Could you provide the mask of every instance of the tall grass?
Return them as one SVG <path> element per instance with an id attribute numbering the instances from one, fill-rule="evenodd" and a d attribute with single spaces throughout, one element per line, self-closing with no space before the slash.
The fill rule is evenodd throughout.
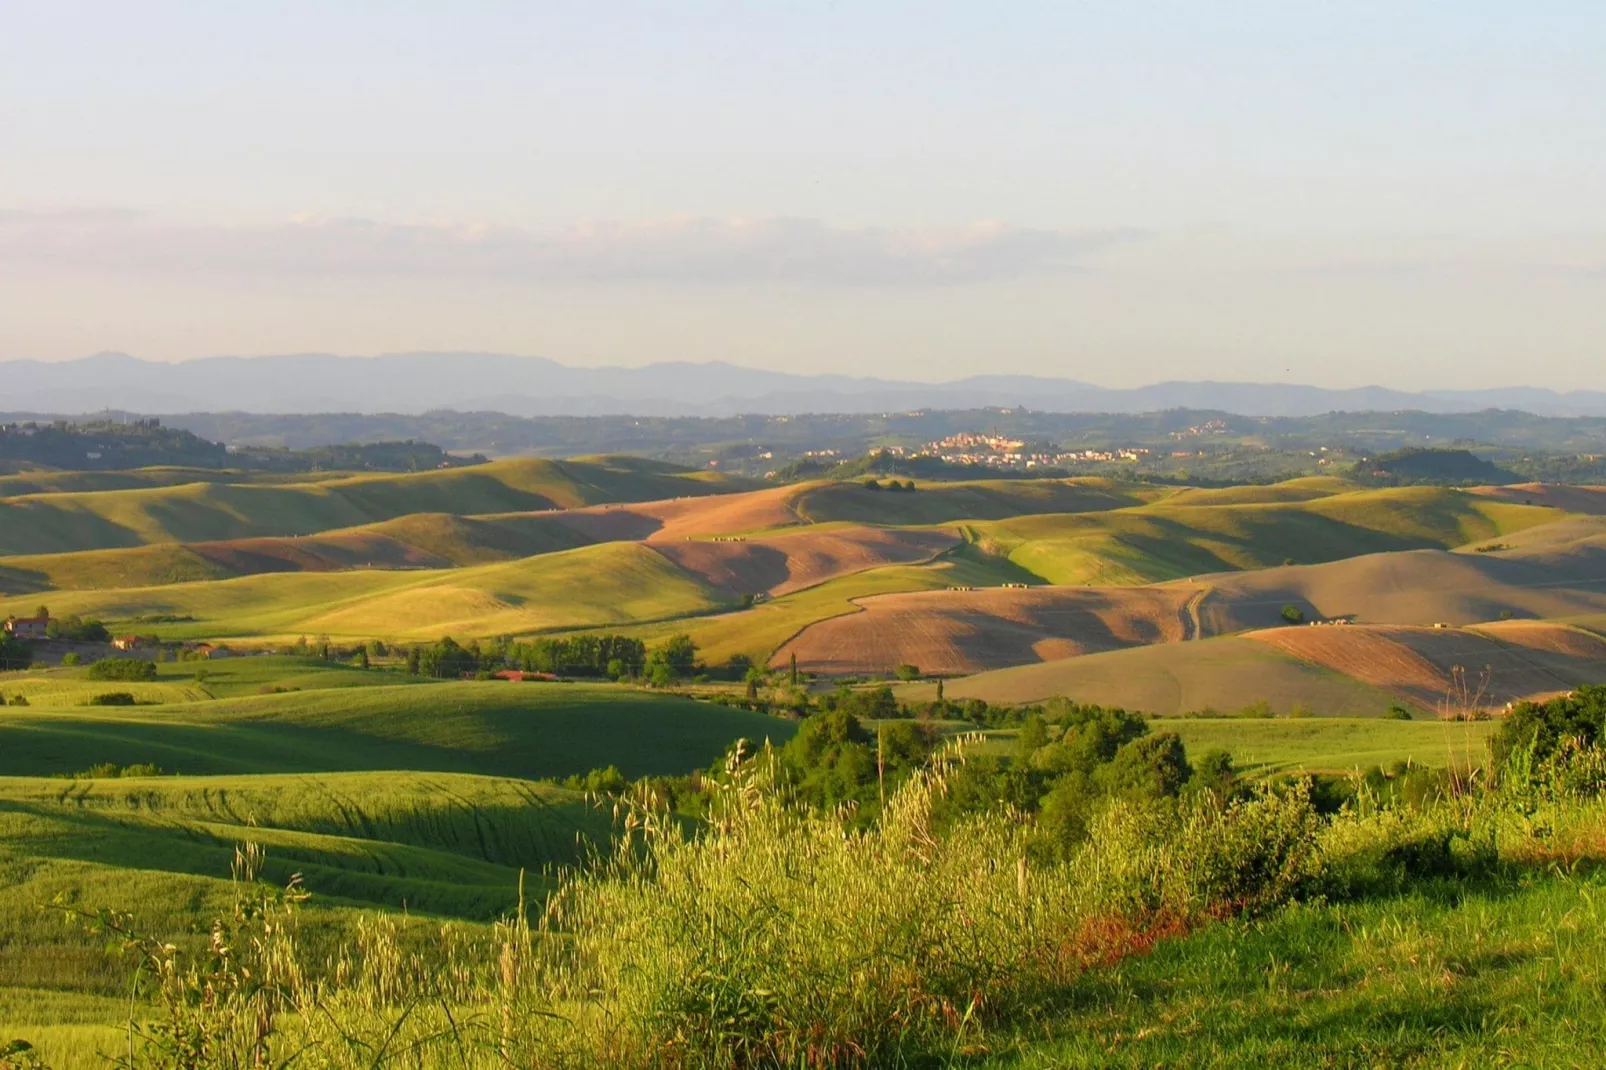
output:
<path id="1" fill-rule="evenodd" d="M 129 918 L 96 918 L 141 955 L 153 1010 L 118 1059 L 126 1066 L 468 1067 L 519 1066 L 631 1067 L 894 1066 L 946 1061 L 982 1048 L 993 1031 L 1019 1030 L 1052 1014 L 1081 976 L 1220 918 L 1271 911 L 1295 900 L 1323 901 L 1399 890 L 1424 879 L 1461 875 L 1524 860 L 1567 864 L 1606 853 L 1606 764 L 1597 751 L 1582 752 L 1411 809 L 1366 795 L 1331 819 L 1317 814 L 1305 786 L 1268 787 L 1231 802 L 1205 792 L 1171 805 L 1113 802 L 1092 823 L 1084 845 L 1062 859 L 1035 856 L 1026 821 L 1007 811 L 976 815 L 940 831 L 933 817 L 962 751 L 953 750 L 893 793 L 875 825 L 857 832 L 843 814 L 812 812 L 790 804 L 769 751 L 732 763 L 709 824 L 696 832 L 642 802 L 621 804 L 622 833 L 610 853 L 563 876 L 544 909 L 486 930 L 443 927 L 423 955 L 387 918 L 372 919 L 335 955 L 316 961 L 300 948 L 296 884 L 283 894 L 249 883 L 258 859 L 242 854 L 241 907 L 213 927 L 208 949 L 187 958 L 172 945 L 136 935 Z"/>

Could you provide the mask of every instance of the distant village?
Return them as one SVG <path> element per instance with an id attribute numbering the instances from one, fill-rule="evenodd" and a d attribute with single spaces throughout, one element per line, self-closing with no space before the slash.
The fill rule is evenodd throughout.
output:
<path id="1" fill-rule="evenodd" d="M 916 448 L 894 446 L 880 447 L 870 452 L 906 459 L 933 457 L 952 464 L 985 466 L 1004 469 L 1025 469 L 1083 463 L 1137 462 L 1147 457 L 1151 451 L 1143 447 L 1116 447 L 1055 451 L 1032 445 L 1024 440 L 991 433 L 961 432 Z"/>

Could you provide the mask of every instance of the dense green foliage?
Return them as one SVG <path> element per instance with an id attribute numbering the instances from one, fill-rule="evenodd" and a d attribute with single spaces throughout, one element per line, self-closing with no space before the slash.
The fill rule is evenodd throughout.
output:
<path id="1" fill-rule="evenodd" d="M 152 662 L 140 659 L 112 657 L 100 660 L 90 665 L 86 673 L 88 679 L 99 681 L 115 681 L 146 682 L 155 681 L 158 675 L 156 665 Z"/>
<path id="2" fill-rule="evenodd" d="M 102 643 L 109 642 L 111 638 L 109 631 L 103 622 L 94 618 L 85 618 L 74 614 L 61 618 L 51 618 L 47 625 L 47 638 L 84 643 Z"/>
<path id="3" fill-rule="evenodd" d="M 1405 485 L 1422 484 L 1443 485 L 1504 484 L 1517 482 L 1521 477 L 1465 449 L 1433 449 L 1417 447 L 1408 447 L 1384 453 L 1361 462 L 1356 467 L 1355 476 L 1358 480 L 1377 485 Z"/>
<path id="4" fill-rule="evenodd" d="M 33 649 L 31 643 L 0 631 L 0 671 L 8 671 L 27 668 L 33 661 Z"/>
<path id="5" fill-rule="evenodd" d="M 76 470 L 107 471 L 159 466 L 287 472 L 344 471 L 416 471 L 484 462 L 485 457 L 457 458 L 436 446 L 414 441 L 373 442 L 315 446 L 299 449 L 256 445 L 232 449 L 187 430 L 164 425 L 156 418 L 139 418 L 128 421 L 95 420 L 77 423 L 64 421 L 0 424 L 0 459 Z"/>
<path id="6" fill-rule="evenodd" d="M 1569 748 L 1592 748 L 1606 741 L 1606 686 L 1594 686 L 1540 703 L 1528 702 L 1519 703 L 1512 709 L 1491 741 L 1491 747 L 1497 761 L 1506 763 L 1519 756 L 1537 766 L 1541 766 Z"/>

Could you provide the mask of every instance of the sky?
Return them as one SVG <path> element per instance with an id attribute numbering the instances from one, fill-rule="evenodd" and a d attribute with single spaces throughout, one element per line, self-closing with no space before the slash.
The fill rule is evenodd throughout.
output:
<path id="1" fill-rule="evenodd" d="M 108 349 L 164 361 L 218 354 L 471 350 L 534 354 L 581 366 L 722 360 L 771 369 L 936 380 L 999 372 L 1062 376 L 1115 386 L 1204 378 L 1352 385 L 1606 388 L 1606 5 L 1594 0 L 1372 0 L 718 3 L 281 0 L 273 4 L 0 0 L 0 359 L 64 360 Z"/>

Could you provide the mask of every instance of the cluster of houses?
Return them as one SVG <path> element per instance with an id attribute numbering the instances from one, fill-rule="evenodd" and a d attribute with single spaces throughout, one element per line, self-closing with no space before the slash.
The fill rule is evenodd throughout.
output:
<path id="1" fill-rule="evenodd" d="M 1011 469 L 1049 467 L 1086 463 L 1138 462 L 1148 457 L 1151 451 L 1143 447 L 1115 447 L 1074 450 L 1028 452 L 1026 441 L 992 434 L 979 434 L 966 432 L 950 436 L 917 449 L 894 446 L 877 447 L 869 452 L 873 455 L 884 454 L 902 459 L 936 458 L 950 464 Z"/>
<path id="2" fill-rule="evenodd" d="M 31 642 L 46 641 L 49 637 L 50 617 L 47 613 L 29 617 L 11 616 L 4 621 L 3 630 L 6 635 L 16 639 Z M 143 650 L 154 650 L 170 645 L 153 636 L 123 635 L 112 638 L 110 645 L 117 651 L 131 653 Z M 186 642 L 179 646 L 189 657 L 210 659 L 230 656 L 230 649 L 203 642 Z"/>

